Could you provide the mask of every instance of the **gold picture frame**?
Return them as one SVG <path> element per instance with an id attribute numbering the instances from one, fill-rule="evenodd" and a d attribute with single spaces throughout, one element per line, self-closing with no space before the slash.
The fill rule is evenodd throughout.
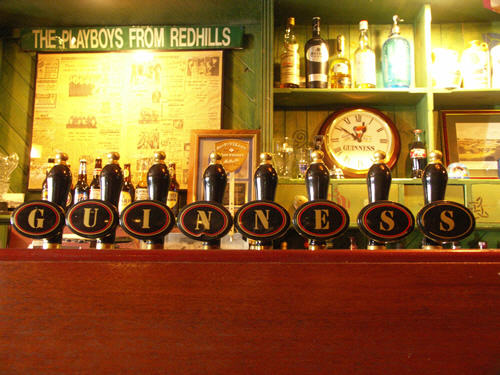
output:
<path id="1" fill-rule="evenodd" d="M 231 177 L 234 178 L 235 186 L 235 196 L 234 205 L 237 207 L 253 199 L 254 195 L 253 182 L 253 174 L 258 162 L 259 155 L 260 135 L 260 130 L 191 130 L 191 146 L 190 165 L 188 181 L 188 203 L 196 201 L 204 200 L 203 189 L 203 174 L 206 168 L 209 164 L 209 156 L 211 152 L 216 151 L 221 152 L 223 157 L 222 163 L 228 174 L 228 185 L 225 190 L 228 190 Z M 241 158 L 246 152 L 246 156 L 243 161 Z M 227 202 L 226 192 L 224 201 Z M 230 173 L 234 173 L 233 177 Z"/>

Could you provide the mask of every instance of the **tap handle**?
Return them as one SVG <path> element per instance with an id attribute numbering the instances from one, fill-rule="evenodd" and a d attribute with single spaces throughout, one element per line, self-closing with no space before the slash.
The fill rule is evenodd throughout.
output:
<path id="1" fill-rule="evenodd" d="M 259 166 L 256 170 L 254 174 L 254 184 L 256 195 L 256 200 L 263 200 L 274 201 L 275 197 L 278 180 L 278 175 L 272 164 L 272 157 L 270 153 L 261 153 L 260 158 L 261 162 Z"/>
<path id="2" fill-rule="evenodd" d="M 306 186 L 308 197 L 310 201 L 315 200 L 320 200 L 327 199 L 329 184 L 329 171 L 323 160 L 324 153 L 319 150 L 315 150 L 312 154 L 313 161 L 309 167 L 306 172 L 305 179 Z"/>
<path id="3" fill-rule="evenodd" d="M 61 152 L 56 155 L 56 164 L 49 172 L 47 179 L 48 200 L 64 208 L 65 208 L 71 187 L 72 179 L 72 175 L 70 169 L 67 165 L 68 155 Z"/>
<path id="4" fill-rule="evenodd" d="M 221 162 L 222 158 L 221 155 L 214 152 L 210 153 L 210 163 L 204 172 L 203 176 L 204 192 L 204 199 L 207 201 L 222 203 L 225 190 L 227 182 L 227 175 L 223 167 Z"/>
<path id="5" fill-rule="evenodd" d="M 374 163 L 368 171 L 366 180 L 367 180 L 369 200 L 370 204 L 376 201 L 384 200 L 388 200 L 391 183 L 392 178 L 390 168 L 385 164 L 385 160 L 386 154 L 382 151 L 376 151 L 374 155 Z"/>
<path id="6" fill-rule="evenodd" d="M 424 192 L 424 199 L 426 205 L 438 200 L 444 200 L 447 184 L 448 177 L 446 169 L 441 160 L 442 158 L 442 152 L 435 150 L 429 154 L 429 163 L 425 168 L 422 176 L 422 180 Z"/>
<path id="7" fill-rule="evenodd" d="M 115 152 L 111 152 L 107 154 L 108 158 L 108 163 L 102 170 L 100 179 L 101 185 L 101 200 L 106 201 L 112 204 L 116 207 L 118 207 L 119 198 L 123 183 L 123 173 L 121 168 L 118 163 L 120 157 L 119 153 Z"/>
<path id="8" fill-rule="evenodd" d="M 167 199 L 170 182 L 170 175 L 167 167 L 165 163 L 166 156 L 164 151 L 157 151 L 154 155 L 155 162 L 148 171 L 147 176 L 148 193 L 151 200 L 161 201 L 164 205 Z"/>

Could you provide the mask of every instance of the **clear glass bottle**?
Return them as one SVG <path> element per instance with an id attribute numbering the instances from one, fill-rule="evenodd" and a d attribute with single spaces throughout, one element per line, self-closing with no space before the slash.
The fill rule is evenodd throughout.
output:
<path id="1" fill-rule="evenodd" d="M 393 15 L 393 24 L 390 36 L 384 43 L 382 49 L 382 69 L 384 85 L 385 88 L 406 88 L 410 87 L 411 81 L 411 55 L 410 44 L 407 39 L 403 38 L 400 34 L 400 28 L 398 23 L 403 20 L 397 15 Z"/>
<path id="2" fill-rule="evenodd" d="M 300 83 L 300 59 L 298 50 L 299 46 L 294 31 L 295 21 L 295 17 L 288 17 L 287 24 L 284 35 L 282 50 L 280 57 L 280 78 L 281 80 L 280 87 L 285 88 L 298 88 Z"/>
<path id="3" fill-rule="evenodd" d="M 425 167 L 427 164 L 427 158 L 426 149 L 423 137 L 424 135 L 423 130 L 419 129 L 413 129 L 414 139 L 410 147 L 411 173 L 411 178 L 421 178 Z"/>
<path id="4" fill-rule="evenodd" d="M 337 53 L 335 57 L 331 60 L 329 70 L 330 88 L 351 88 L 352 82 L 351 64 L 348 58 L 345 57 L 345 37 L 342 35 L 338 35 L 336 41 L 337 39 Z"/>
<path id="5" fill-rule="evenodd" d="M 320 37 L 320 17 L 314 17 L 312 27 L 312 38 L 308 40 L 305 46 L 306 74 L 306 88 L 328 88 L 328 67 L 329 53 L 327 43 Z"/>
<path id="6" fill-rule="evenodd" d="M 147 172 L 143 170 L 143 171 L 140 172 L 140 177 L 139 181 L 136 186 L 135 191 L 135 200 L 148 200 L 149 198 L 148 188 L 147 181 Z"/>
<path id="7" fill-rule="evenodd" d="M 376 88 L 376 71 L 375 52 L 369 47 L 368 28 L 368 21 L 362 20 L 359 25 L 360 30 L 359 45 L 354 54 L 354 72 L 355 88 Z"/>
<path id="8" fill-rule="evenodd" d="M 491 84 L 490 79 L 490 59 L 488 45 L 477 40 L 469 41 L 469 47 L 463 51 L 461 61 L 461 66 L 463 82 L 463 88 L 468 89 L 481 89 L 490 88 Z"/>

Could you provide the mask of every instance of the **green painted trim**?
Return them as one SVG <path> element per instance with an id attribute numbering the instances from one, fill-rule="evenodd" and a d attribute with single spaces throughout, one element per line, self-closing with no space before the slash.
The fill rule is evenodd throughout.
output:
<path id="1" fill-rule="evenodd" d="M 272 152 L 273 136 L 273 110 L 274 104 L 273 91 L 273 45 L 274 31 L 273 0 L 262 0 L 263 25 L 262 26 L 262 46 L 264 51 L 262 65 L 262 80 L 263 84 L 262 93 L 262 102 L 263 100 L 261 123 L 262 145 L 261 150 L 263 151 Z"/>

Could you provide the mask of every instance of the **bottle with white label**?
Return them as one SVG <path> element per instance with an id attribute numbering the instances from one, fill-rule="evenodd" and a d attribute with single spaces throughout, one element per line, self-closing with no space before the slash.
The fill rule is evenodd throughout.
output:
<path id="1" fill-rule="evenodd" d="M 136 186 L 135 191 L 135 199 L 136 201 L 141 200 L 148 200 L 149 198 L 148 188 L 147 183 L 147 172 L 145 171 L 141 171 L 140 174 L 140 179 Z"/>
<path id="2" fill-rule="evenodd" d="M 328 67 L 329 53 L 327 43 L 320 37 L 320 17 L 313 17 L 312 34 L 312 38 L 308 40 L 305 46 L 306 76 L 306 88 L 328 88 Z"/>
<path id="3" fill-rule="evenodd" d="M 134 187 L 131 182 L 131 167 L 129 163 L 125 163 L 123 173 L 124 178 L 122 187 L 119 200 L 119 205 L 118 210 L 120 214 L 128 205 L 130 205 L 134 201 L 135 191 Z"/>
<path id="4" fill-rule="evenodd" d="M 280 81 L 281 79 L 280 87 L 285 88 L 298 88 L 300 81 L 300 60 L 298 50 L 299 46 L 294 31 L 295 21 L 295 17 L 289 17 L 287 21 L 287 25 L 285 30 L 282 51 L 280 58 Z"/>
<path id="5" fill-rule="evenodd" d="M 359 25 L 360 30 L 359 45 L 354 54 L 354 72 L 355 88 L 376 88 L 376 69 L 375 52 L 369 47 L 368 28 L 368 21 L 362 20 Z"/>

